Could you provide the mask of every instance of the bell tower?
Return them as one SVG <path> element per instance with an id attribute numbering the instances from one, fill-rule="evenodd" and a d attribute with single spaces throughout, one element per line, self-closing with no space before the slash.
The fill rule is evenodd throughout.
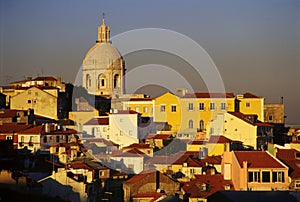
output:
<path id="1" fill-rule="evenodd" d="M 110 30 L 109 25 L 108 27 L 105 23 L 105 17 L 103 12 L 102 23 L 98 28 L 98 40 L 96 41 L 97 43 L 110 42 Z"/>

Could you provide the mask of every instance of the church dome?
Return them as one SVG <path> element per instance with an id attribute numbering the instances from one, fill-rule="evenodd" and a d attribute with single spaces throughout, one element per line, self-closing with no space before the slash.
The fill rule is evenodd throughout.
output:
<path id="1" fill-rule="evenodd" d="M 88 52 L 85 57 L 83 61 L 83 69 L 87 70 L 90 69 L 107 69 L 112 63 L 116 63 L 121 57 L 121 56 L 118 50 L 109 42 L 103 42 L 101 43 L 96 43 Z"/>

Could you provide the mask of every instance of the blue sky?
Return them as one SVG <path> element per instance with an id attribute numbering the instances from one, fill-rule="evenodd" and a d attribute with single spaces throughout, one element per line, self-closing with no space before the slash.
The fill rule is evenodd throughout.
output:
<path id="1" fill-rule="evenodd" d="M 27 76 L 46 75 L 61 75 L 63 80 L 67 82 L 73 82 L 86 52 L 96 41 L 97 26 L 101 23 L 102 12 L 106 12 L 106 22 L 111 28 L 111 34 L 114 35 L 134 29 L 151 27 L 169 29 L 184 34 L 197 42 L 207 51 L 214 61 L 222 77 L 227 91 L 238 93 L 249 91 L 266 98 L 266 102 L 280 102 L 280 96 L 284 96 L 286 107 L 287 123 L 300 123 L 300 106 L 299 83 L 300 67 L 300 0 L 241 0 L 179 1 L 163 0 L 146 1 L 134 0 L 129 1 L 71 0 L 0 0 L 0 46 L 0 84 L 4 85 L 8 82 L 23 79 Z"/>

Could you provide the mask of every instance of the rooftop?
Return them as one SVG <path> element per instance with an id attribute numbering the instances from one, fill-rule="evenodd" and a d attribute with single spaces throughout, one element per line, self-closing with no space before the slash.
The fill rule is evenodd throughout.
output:
<path id="1" fill-rule="evenodd" d="M 234 151 L 234 155 L 235 155 L 239 163 L 240 167 L 243 167 L 243 162 L 246 161 L 247 163 L 248 168 L 286 168 L 283 164 L 272 156 L 267 152 L 263 151 Z"/>

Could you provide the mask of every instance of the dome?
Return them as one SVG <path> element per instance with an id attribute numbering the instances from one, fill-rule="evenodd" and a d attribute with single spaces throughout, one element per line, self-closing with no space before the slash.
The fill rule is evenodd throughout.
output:
<path id="1" fill-rule="evenodd" d="M 91 69 L 107 69 L 111 64 L 116 62 L 117 61 L 121 58 L 121 56 L 119 52 L 110 42 L 105 42 L 107 43 L 96 43 L 88 52 L 85 57 L 83 61 L 83 68 L 84 70 Z"/>

